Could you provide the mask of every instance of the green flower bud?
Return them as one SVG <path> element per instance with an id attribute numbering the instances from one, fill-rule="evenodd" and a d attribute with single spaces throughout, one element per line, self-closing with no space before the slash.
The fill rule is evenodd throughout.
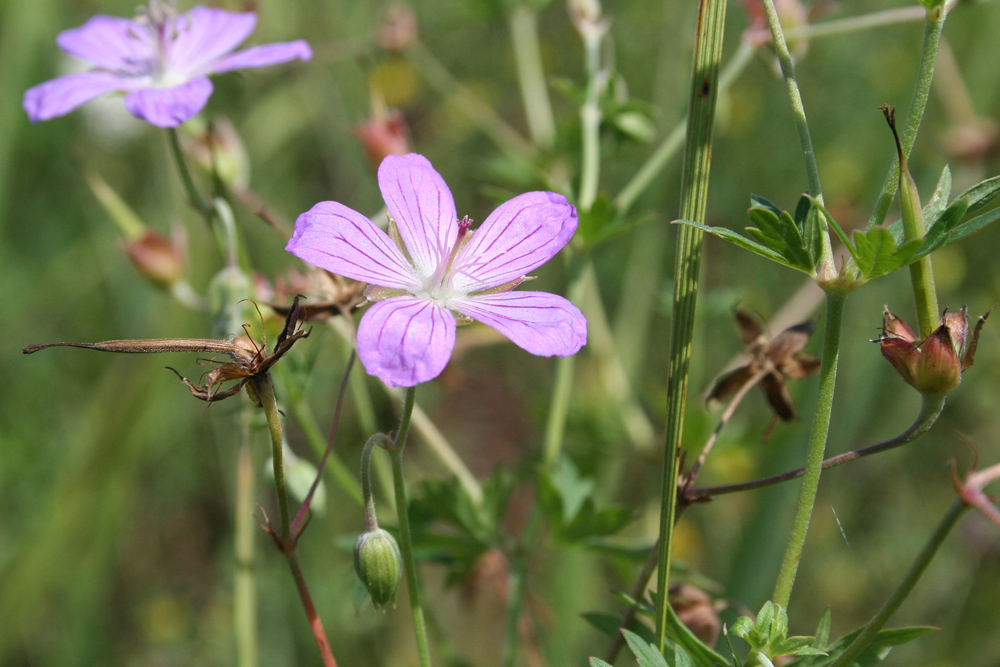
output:
<path id="1" fill-rule="evenodd" d="M 387 604 L 395 605 L 395 600 L 402 569 L 400 550 L 395 539 L 385 530 L 378 528 L 361 533 L 355 545 L 354 552 L 355 570 L 366 587 L 376 609 L 383 610 Z"/>

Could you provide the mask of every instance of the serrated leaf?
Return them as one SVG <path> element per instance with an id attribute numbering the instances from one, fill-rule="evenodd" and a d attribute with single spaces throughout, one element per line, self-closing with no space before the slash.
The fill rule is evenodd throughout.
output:
<path id="1" fill-rule="evenodd" d="M 757 233 L 750 227 L 746 230 L 756 237 L 758 241 L 785 257 L 789 262 L 807 272 L 811 272 L 815 265 L 805 246 L 801 231 L 789 213 L 783 211 L 777 214 L 768 208 L 756 207 L 749 209 L 748 213 L 751 220 L 763 234 Z"/>
<path id="2" fill-rule="evenodd" d="M 805 636 L 792 636 L 778 642 L 772 648 L 771 654 L 776 657 L 796 654 L 801 649 L 807 649 L 814 638 Z"/>
<path id="3" fill-rule="evenodd" d="M 790 268 L 812 275 L 810 271 L 805 270 L 789 262 L 780 254 L 768 248 L 729 229 L 721 227 L 713 227 L 692 221 L 678 219 L 673 221 L 673 223 L 691 226 L 718 237 L 765 258 Z"/>
<path id="4" fill-rule="evenodd" d="M 730 634 L 738 637 L 744 639 L 755 629 L 753 620 L 746 616 L 741 616 L 738 619 L 729 630 Z"/>
<path id="5" fill-rule="evenodd" d="M 970 187 L 959 195 L 956 199 L 965 197 L 969 199 L 970 204 L 967 213 L 970 215 L 981 210 L 990 204 L 998 196 L 1000 196 L 1000 176 L 995 176 Z"/>
<path id="6" fill-rule="evenodd" d="M 867 232 L 855 231 L 854 236 L 854 243 L 856 251 L 855 259 L 862 275 L 866 277 L 872 276 L 876 266 L 886 263 L 896 252 L 896 244 L 890 232 L 884 228 L 876 227 Z"/>
<path id="7" fill-rule="evenodd" d="M 892 648 L 914 640 L 939 629 L 925 626 L 919 627 L 884 629 L 880 631 L 869 645 L 848 667 L 871 667 L 884 660 Z M 828 655 L 822 656 L 805 656 L 795 662 L 796 667 L 829 667 L 846 649 L 855 638 L 861 633 L 863 629 L 858 629 L 840 638 L 826 649 Z"/>
<path id="8" fill-rule="evenodd" d="M 639 667 L 669 667 L 667 661 L 653 645 L 648 643 L 636 634 L 628 630 L 622 630 L 625 640 L 636 659 Z"/>

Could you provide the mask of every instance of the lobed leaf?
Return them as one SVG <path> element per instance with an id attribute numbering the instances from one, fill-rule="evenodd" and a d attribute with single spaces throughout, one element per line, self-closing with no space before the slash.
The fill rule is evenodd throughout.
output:
<path id="1" fill-rule="evenodd" d="M 762 244 L 747 238 L 729 229 L 721 227 L 713 227 L 692 221 L 684 220 L 676 220 L 672 222 L 694 227 L 730 242 L 737 246 L 750 251 L 760 256 L 790 268 L 798 270 L 811 275 L 811 271 L 790 263 L 784 256 Z"/>

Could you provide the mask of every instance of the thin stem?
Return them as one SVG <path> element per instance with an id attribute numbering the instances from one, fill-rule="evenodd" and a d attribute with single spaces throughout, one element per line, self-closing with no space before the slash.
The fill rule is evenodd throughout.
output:
<path id="1" fill-rule="evenodd" d="M 600 170 L 600 127 L 602 116 L 600 105 L 600 97 L 606 84 L 606 73 L 602 71 L 600 64 L 601 52 L 604 30 L 587 30 L 582 33 L 584 43 L 587 78 L 586 99 L 580 110 L 582 142 L 581 185 L 577 203 L 580 209 L 585 212 L 589 211 L 596 199 L 598 190 Z"/>
<path id="2" fill-rule="evenodd" d="M 296 552 L 293 548 L 285 554 L 304 608 L 317 645 L 323 658 L 325 667 L 336 667 L 336 662 L 332 654 L 332 650 L 326 635 L 320 618 L 316 610 L 299 564 Z"/>
<path id="3" fill-rule="evenodd" d="M 774 370 L 770 367 L 765 367 L 760 370 L 744 383 L 730 401 L 720 418 L 719 422 L 706 442 L 699 457 L 688 473 L 685 480 L 685 488 L 694 484 L 702 467 L 722 430 L 731 418 L 738 406 L 751 389 L 755 386 L 766 376 Z"/>
<path id="4" fill-rule="evenodd" d="M 167 128 L 167 132 L 170 148 L 191 206 L 197 210 L 207 221 L 213 214 L 213 209 L 205 201 L 199 193 L 195 185 L 180 145 L 176 128 Z"/>
<path id="5" fill-rule="evenodd" d="M 762 0 L 774 46 L 788 91 L 806 171 L 809 193 L 821 202 L 823 198 L 818 167 L 799 87 L 795 77 L 794 64 L 790 55 L 774 4 L 774 0 Z"/>
<path id="6" fill-rule="evenodd" d="M 814 419 L 811 430 L 803 483 L 800 493 L 792 529 L 772 598 L 773 602 L 787 609 L 799 562 L 804 545 L 816 497 L 827 440 L 832 409 L 839 356 L 840 336 L 844 305 L 847 294 L 831 291 L 826 296 L 826 316 L 819 391 Z"/>
<path id="7" fill-rule="evenodd" d="M 283 465 L 283 439 L 281 423 L 272 381 L 269 373 L 265 373 L 253 380 L 253 384 L 259 397 L 266 416 L 272 444 L 272 455 L 273 469 L 278 500 L 281 523 L 280 528 L 280 535 L 283 541 L 288 541 L 290 537 L 290 514 Z"/>
<path id="8" fill-rule="evenodd" d="M 952 529 L 968 508 L 960 499 L 954 501 L 910 568 L 903 580 L 882 607 L 869 622 L 861 633 L 833 663 L 830 667 L 846 667 L 852 664 L 861 653 L 875 638 L 880 631 L 909 595 Z"/>
<path id="9" fill-rule="evenodd" d="M 547 87 L 539 40 L 537 12 L 525 5 L 519 4 L 513 8 L 508 18 L 515 60 L 529 131 L 534 143 L 544 149 L 552 146 L 556 137 L 556 126 Z"/>
<path id="10" fill-rule="evenodd" d="M 678 480 L 680 450 L 699 277 L 702 242 L 702 232 L 685 224 L 679 232 L 674 270 L 673 312 L 667 385 L 667 402 L 659 536 L 656 618 L 656 646 L 662 652 L 665 646 L 668 611 L 668 592 Z M 688 116 L 689 120 L 681 184 L 681 217 L 686 220 L 705 221 L 716 103 L 727 0 L 701 0 L 694 49 Z"/>
<path id="11" fill-rule="evenodd" d="M 823 470 L 913 442 L 929 430 L 937 420 L 941 413 L 945 404 L 945 395 L 924 395 L 919 415 L 913 423 L 901 434 L 887 440 L 823 460 L 822 466 Z M 748 482 L 721 486 L 690 489 L 684 493 L 685 504 L 702 502 L 720 495 L 733 493 L 761 488 L 800 477 L 804 474 L 805 468 L 798 469 Z"/>
<path id="12" fill-rule="evenodd" d="M 265 372 L 252 381 L 266 415 L 272 443 L 272 461 L 281 522 L 280 533 L 276 534 L 267 527 L 280 551 L 284 554 L 291 570 L 304 609 L 318 647 L 326 667 L 336 667 L 336 662 L 320 618 L 313 603 L 296 555 L 296 540 L 292 538 L 288 503 L 282 459 L 283 449 L 283 439 L 280 418 L 272 381 L 269 373 Z"/>
<path id="13" fill-rule="evenodd" d="M 785 33 L 786 39 L 809 39 L 853 33 L 899 23 L 918 21 L 924 17 L 926 12 L 922 6 L 915 5 L 891 9 L 850 17 L 815 23 L 788 29 Z"/>
<path id="14" fill-rule="evenodd" d="M 233 618 L 236 648 L 236 667 L 255 667 L 258 663 L 257 635 L 256 592 L 254 568 L 255 553 L 254 542 L 254 491 L 255 483 L 254 466 L 248 425 L 250 420 L 245 418 L 237 455 L 234 552 L 235 562 L 233 601 Z"/>
<path id="15" fill-rule="evenodd" d="M 370 532 L 378 529 L 378 524 L 371 479 L 371 465 L 372 455 L 376 446 L 380 446 L 387 449 L 393 444 L 386 434 L 377 433 L 371 436 L 365 443 L 362 454 L 360 468 L 362 495 L 364 499 L 365 521 L 366 531 Z"/>
<path id="16" fill-rule="evenodd" d="M 915 142 L 930 93 L 938 49 L 947 13 L 943 6 L 935 10 L 926 12 L 925 32 L 916 82 L 908 118 L 900 140 L 904 157 L 908 157 Z M 899 172 L 899 159 L 895 158 L 889 170 L 867 226 L 867 230 L 883 223 L 887 214 L 898 184 Z"/>
<path id="17" fill-rule="evenodd" d="M 402 458 L 414 406 L 415 388 L 410 386 L 406 391 L 400 425 L 393 439 L 393 446 L 390 451 L 400 536 L 400 548 L 406 576 L 411 611 L 413 618 L 419 660 L 421 667 L 429 667 L 431 663 L 426 624 L 420 597 L 416 567 L 413 550 L 402 464 Z"/>

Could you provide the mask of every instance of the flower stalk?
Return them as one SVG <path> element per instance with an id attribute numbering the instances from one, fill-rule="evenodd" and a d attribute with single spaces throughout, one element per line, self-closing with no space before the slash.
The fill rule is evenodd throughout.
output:
<path id="1" fill-rule="evenodd" d="M 656 620 L 656 645 L 661 652 L 665 647 L 669 600 L 665 593 L 668 589 L 678 481 L 680 449 L 699 276 L 703 232 L 685 225 L 680 229 L 674 271 L 673 313 L 667 386 L 668 399 L 662 481 L 657 588 L 662 593 L 657 597 Z M 681 217 L 687 220 L 704 221 L 706 212 L 714 123 L 727 0 L 700 0 L 698 30 L 695 40 L 682 183 Z"/>
<path id="2" fill-rule="evenodd" d="M 820 384 L 815 413 L 810 435 L 803 483 L 797 505 L 792 529 L 771 600 L 787 610 L 788 604 L 808 530 L 816 497 L 828 435 L 833 402 L 839 356 L 840 337 L 844 305 L 847 294 L 829 290 L 826 295 L 826 307 L 823 350 L 820 369 Z"/>
<path id="3" fill-rule="evenodd" d="M 534 10 L 523 4 L 517 4 L 510 12 L 508 19 L 515 61 L 529 132 L 533 143 L 542 148 L 551 148 L 556 137 L 556 126 L 547 88 L 538 32 L 538 16 Z"/>
<path id="4" fill-rule="evenodd" d="M 402 459 L 413 411 L 415 396 L 415 387 L 408 387 L 406 390 L 400 424 L 392 441 L 392 446 L 389 450 L 392 466 L 396 505 L 400 536 L 399 544 L 406 578 L 411 612 L 413 619 L 419 660 L 421 667 L 430 667 L 431 661 L 427 633 L 427 627 L 422 606 L 408 514 L 408 506 L 402 464 Z"/>

